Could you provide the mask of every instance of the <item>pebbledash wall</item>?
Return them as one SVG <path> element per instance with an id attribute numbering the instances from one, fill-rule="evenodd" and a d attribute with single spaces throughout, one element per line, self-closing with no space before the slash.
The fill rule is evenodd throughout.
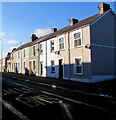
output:
<path id="1" fill-rule="evenodd" d="M 52 29 L 52 33 L 49 34 L 21 46 L 12 52 L 10 61 L 11 63 L 11 72 L 16 72 L 16 67 L 19 63 L 18 73 L 22 73 L 25 74 L 25 68 L 27 68 L 28 74 L 33 75 L 41 76 L 44 77 L 61 78 L 70 80 L 74 80 L 84 82 L 89 82 L 89 83 L 116 78 L 116 69 L 115 65 L 116 55 L 116 43 L 114 29 L 115 31 L 116 16 L 114 12 L 110 9 L 109 5 L 103 3 L 99 5 L 100 7 L 100 13 L 88 18 L 81 21 L 79 21 L 75 19 L 70 19 L 70 25 L 66 27 L 59 30 L 55 29 L 56 28 Z M 26 55 L 24 56 L 24 50 Z M 12 56 L 13 54 L 13 58 L 12 60 Z"/>

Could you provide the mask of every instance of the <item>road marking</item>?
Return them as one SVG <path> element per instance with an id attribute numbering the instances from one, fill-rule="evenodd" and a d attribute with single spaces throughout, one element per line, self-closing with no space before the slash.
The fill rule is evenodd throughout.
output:
<path id="1" fill-rule="evenodd" d="M 106 109 L 96 106 L 92 105 L 79 101 L 78 101 L 68 98 L 58 95 L 48 92 L 44 91 L 40 91 L 45 94 L 54 96 L 62 99 L 70 101 L 75 103 L 84 105 L 94 108 L 107 112 L 111 112 L 106 110 Z"/>
<path id="2" fill-rule="evenodd" d="M 5 101 L 0 99 L 1 102 L 2 100 L 2 102 L 5 106 L 7 109 L 8 109 L 17 116 L 23 120 L 30 120 L 28 117 L 24 115 L 12 106 L 10 104 Z"/>

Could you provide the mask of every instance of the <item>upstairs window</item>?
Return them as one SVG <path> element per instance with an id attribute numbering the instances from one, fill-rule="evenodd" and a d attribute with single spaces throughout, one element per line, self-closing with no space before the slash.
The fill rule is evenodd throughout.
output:
<path id="1" fill-rule="evenodd" d="M 43 44 L 40 44 L 40 54 L 43 54 Z"/>
<path id="2" fill-rule="evenodd" d="M 62 50 L 64 49 L 64 40 L 65 39 L 61 38 L 59 40 L 59 49 Z"/>
<path id="3" fill-rule="evenodd" d="M 83 72 L 82 67 L 82 59 L 80 58 L 76 58 L 75 61 L 75 74 L 80 74 L 81 76 Z"/>
<path id="4" fill-rule="evenodd" d="M 20 51 L 18 51 L 18 60 L 20 57 Z"/>
<path id="5" fill-rule="evenodd" d="M 24 48 L 23 55 L 25 59 L 25 50 Z"/>
<path id="6" fill-rule="evenodd" d="M 74 33 L 74 47 L 77 47 L 81 45 L 81 37 L 80 33 L 76 33 L 75 35 Z"/>
<path id="7" fill-rule="evenodd" d="M 51 62 L 51 72 L 55 72 L 55 63 L 53 59 Z"/>
<path id="8" fill-rule="evenodd" d="M 54 50 L 54 40 L 50 41 L 51 52 L 55 51 Z"/>
<path id="9" fill-rule="evenodd" d="M 37 47 L 33 46 L 33 56 L 37 55 L 36 54 L 36 48 Z"/>

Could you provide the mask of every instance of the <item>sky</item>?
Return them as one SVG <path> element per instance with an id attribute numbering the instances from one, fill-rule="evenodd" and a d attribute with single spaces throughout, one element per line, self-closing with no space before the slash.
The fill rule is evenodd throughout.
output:
<path id="1" fill-rule="evenodd" d="M 5 57 L 9 51 L 10 53 L 12 49 L 16 47 L 19 47 L 20 45 L 31 41 L 31 39 L 30 38 L 32 33 L 36 33 L 38 37 L 42 36 L 51 32 L 51 28 L 55 27 L 58 29 L 60 29 L 69 25 L 70 24 L 69 19 L 74 18 L 78 18 L 76 19 L 81 20 L 96 14 L 99 13 L 98 6 L 101 3 L 99 2 L 3 2 L 2 5 L 2 13 L 1 11 L 2 17 L 2 31 L 0 31 L 0 40 L 2 37 L 3 43 L 3 57 Z M 110 4 L 111 7 L 114 11 L 114 2 L 106 2 L 104 3 Z M 0 16 L 1 18 L 1 14 Z"/>

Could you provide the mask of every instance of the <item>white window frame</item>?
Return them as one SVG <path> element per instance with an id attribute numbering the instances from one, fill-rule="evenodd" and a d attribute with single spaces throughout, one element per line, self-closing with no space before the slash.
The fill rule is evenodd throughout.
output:
<path id="1" fill-rule="evenodd" d="M 75 57 L 74 60 L 74 74 L 77 75 L 83 75 L 83 64 L 82 57 Z M 82 72 L 81 73 L 77 73 L 76 71 L 76 67 L 78 66 L 81 66 L 82 70 Z M 81 65 L 76 65 L 75 60 L 77 59 L 81 59 L 82 64 Z"/>
<path id="2" fill-rule="evenodd" d="M 53 53 L 55 49 L 55 40 L 54 40 L 50 40 L 50 52 Z M 51 44 L 52 42 L 53 41 L 54 43 L 54 45 Z M 54 47 L 54 50 L 52 50 L 52 47 Z"/>
<path id="3" fill-rule="evenodd" d="M 34 46 L 32 47 L 32 51 L 33 51 L 33 56 L 36 56 L 36 46 Z M 35 52 L 34 52 L 34 47 L 35 47 Z M 35 53 L 35 54 L 34 53 Z"/>
<path id="4" fill-rule="evenodd" d="M 43 43 L 39 45 L 39 47 L 40 54 L 43 54 Z M 40 46 L 42 46 L 42 48 L 41 50 Z M 42 52 L 41 51 L 42 49 Z"/>
<path id="5" fill-rule="evenodd" d="M 24 48 L 23 52 L 23 56 L 25 59 L 26 55 L 25 52 L 26 54 L 26 50 Z"/>
<path id="6" fill-rule="evenodd" d="M 20 59 L 20 51 L 18 51 L 18 59 Z"/>
<path id="7" fill-rule="evenodd" d="M 59 37 L 58 39 L 59 47 L 59 51 L 64 50 L 65 50 L 65 41 L 64 37 Z M 62 49 L 60 49 L 60 44 L 62 43 L 59 42 L 61 38 L 62 39 L 64 40 L 63 44 L 64 42 L 64 48 Z"/>
<path id="8" fill-rule="evenodd" d="M 73 48 L 77 48 L 82 46 L 82 29 L 78 29 L 80 30 L 76 30 L 72 32 L 73 42 Z M 75 46 L 75 40 L 78 40 L 74 38 L 74 34 L 77 34 L 80 33 L 80 38 L 78 39 L 81 39 L 81 45 Z"/>

